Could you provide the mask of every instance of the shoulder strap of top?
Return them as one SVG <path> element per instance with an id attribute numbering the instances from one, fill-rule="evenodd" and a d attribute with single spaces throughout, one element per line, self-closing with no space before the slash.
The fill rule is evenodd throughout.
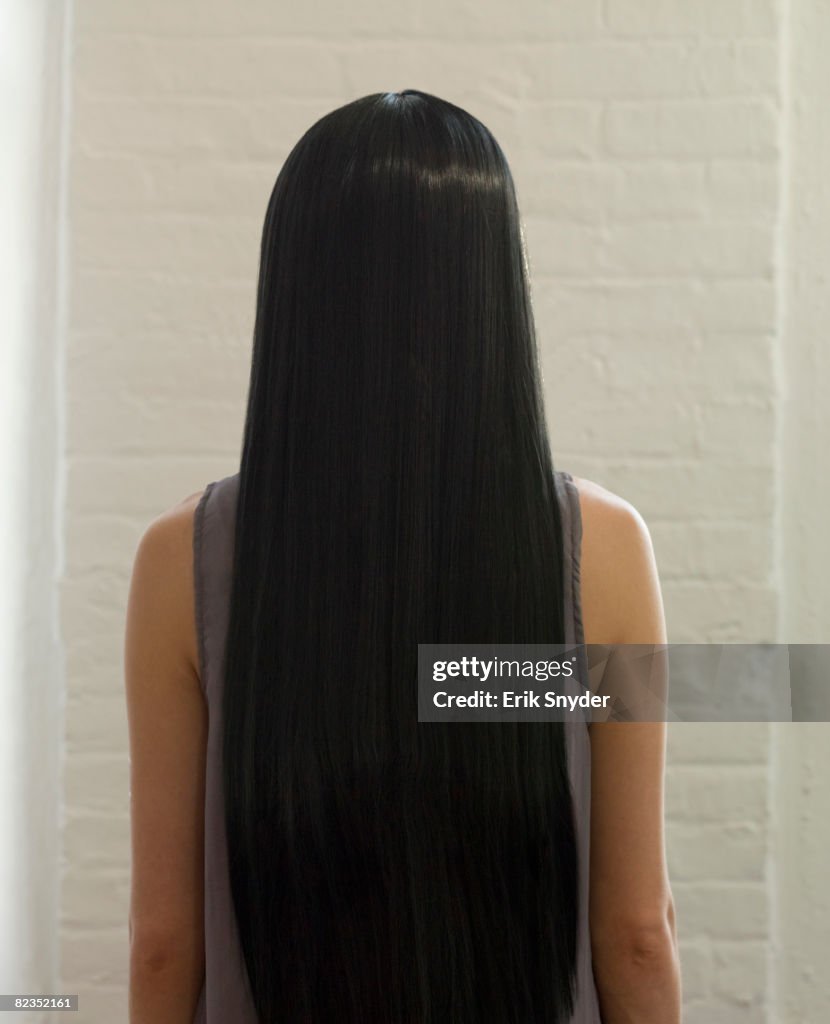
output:
<path id="1" fill-rule="evenodd" d="M 570 473 L 557 469 L 554 474 L 562 524 L 563 562 L 566 643 L 584 644 L 584 636 L 582 616 L 580 568 L 582 535 L 582 521 L 578 490 Z"/>
<path id="2" fill-rule="evenodd" d="M 208 700 L 218 691 L 223 667 L 232 579 L 236 504 L 238 493 L 239 473 L 212 482 L 207 485 L 195 509 L 193 533 L 194 597 L 201 687 Z"/>

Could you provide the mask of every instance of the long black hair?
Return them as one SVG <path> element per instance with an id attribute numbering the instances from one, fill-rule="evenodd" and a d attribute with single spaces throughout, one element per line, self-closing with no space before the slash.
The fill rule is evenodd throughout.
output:
<path id="1" fill-rule="evenodd" d="M 578 869 L 563 723 L 417 723 L 417 643 L 564 643 L 561 528 L 543 405 L 525 251 L 514 183 L 504 154 L 489 130 L 466 110 L 421 91 L 406 90 L 368 95 L 324 115 L 299 139 L 280 170 L 267 207 L 262 238 L 249 397 L 240 466 L 232 592 L 225 665 L 223 773 L 230 884 L 245 966 L 261 1023 L 551 1024 L 569 1019 L 574 1001 Z"/>

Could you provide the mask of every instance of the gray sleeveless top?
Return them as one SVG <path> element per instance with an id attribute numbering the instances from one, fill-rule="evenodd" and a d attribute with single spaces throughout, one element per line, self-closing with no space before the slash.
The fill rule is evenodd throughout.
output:
<path id="1" fill-rule="evenodd" d="M 208 707 L 209 721 L 206 758 L 204 873 L 205 976 L 193 1024 L 258 1024 L 239 943 L 228 878 L 222 787 L 222 673 L 229 609 L 236 503 L 240 481 L 238 473 L 208 484 L 195 510 L 193 537 L 195 604 L 201 684 Z M 585 722 L 566 722 L 568 759 L 575 810 L 580 873 L 577 996 L 572 1024 L 602 1024 L 592 966 L 588 913 L 590 794 L 590 740 Z M 577 489 L 569 472 L 554 472 L 563 528 L 566 644 L 584 644 L 580 594 L 580 558 L 582 526 Z"/>

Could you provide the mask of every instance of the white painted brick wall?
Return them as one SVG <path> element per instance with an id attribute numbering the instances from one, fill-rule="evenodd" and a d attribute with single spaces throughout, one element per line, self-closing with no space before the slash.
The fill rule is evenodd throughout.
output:
<path id="1" fill-rule="evenodd" d="M 776 210 L 780 179 L 779 47 L 782 15 L 775 0 L 523 0 L 523 4 L 425 5 L 232 3 L 228 0 L 75 0 L 72 115 L 67 566 L 61 592 L 69 678 L 61 971 L 67 990 L 80 991 L 84 1024 L 125 1020 L 129 870 L 127 740 L 121 669 L 123 618 L 131 559 L 140 530 L 158 511 L 235 467 L 244 410 L 262 216 L 278 168 L 300 134 L 323 112 L 368 92 L 414 86 L 445 96 L 480 116 L 500 140 L 512 164 L 526 226 L 556 465 L 597 480 L 634 502 L 650 524 L 663 580 L 670 639 L 679 642 L 774 640 L 778 614 L 773 566 L 776 297 Z M 769 1022 L 764 963 L 768 942 L 768 727 L 684 724 L 670 728 L 666 838 L 679 913 L 687 1023 Z"/>

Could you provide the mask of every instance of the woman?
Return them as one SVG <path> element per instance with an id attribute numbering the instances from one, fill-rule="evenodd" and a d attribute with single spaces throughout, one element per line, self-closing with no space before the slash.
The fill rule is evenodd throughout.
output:
<path id="1" fill-rule="evenodd" d="M 274 185 L 263 230 L 249 399 L 239 472 L 210 484 L 152 522 L 138 545 L 129 599 L 125 662 L 130 731 L 133 846 L 130 982 L 130 1022 L 318 1022 L 670 1024 L 679 1020 L 679 972 L 662 828 L 665 726 L 658 723 L 416 723 L 417 643 L 666 643 L 663 612 L 650 537 L 634 507 L 597 485 L 553 469 L 542 401 L 528 276 L 515 190 L 505 156 L 487 128 L 466 112 L 427 93 L 406 90 L 363 97 L 319 119 L 293 148 Z"/>

